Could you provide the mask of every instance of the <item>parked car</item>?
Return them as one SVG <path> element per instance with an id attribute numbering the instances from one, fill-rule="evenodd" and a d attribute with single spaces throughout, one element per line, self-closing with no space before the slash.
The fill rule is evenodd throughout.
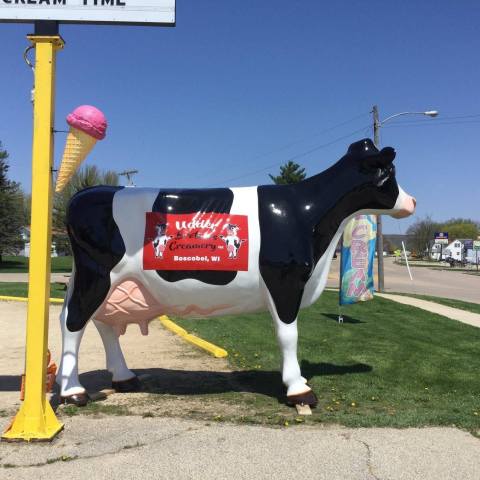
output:
<path id="1" fill-rule="evenodd" d="M 450 267 L 466 267 L 468 262 L 464 259 L 460 260 L 455 259 L 451 257 L 449 257 L 444 260 L 448 263 L 449 263 Z"/>

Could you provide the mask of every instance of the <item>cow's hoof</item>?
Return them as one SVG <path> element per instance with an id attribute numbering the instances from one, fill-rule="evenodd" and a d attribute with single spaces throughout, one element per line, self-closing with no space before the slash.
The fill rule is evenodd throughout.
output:
<path id="1" fill-rule="evenodd" d="M 130 379 L 122 381 L 112 381 L 112 387 L 117 393 L 121 393 L 136 392 L 141 391 L 142 385 L 140 381 L 136 375 Z"/>
<path id="2" fill-rule="evenodd" d="M 287 396 L 287 405 L 293 406 L 296 405 L 308 405 L 311 407 L 316 407 L 318 403 L 318 400 L 314 392 L 311 390 L 300 394 Z"/>
<path id="3" fill-rule="evenodd" d="M 83 392 L 85 393 L 72 394 L 74 395 L 66 396 L 62 396 L 60 397 L 61 401 L 61 403 L 66 404 L 71 404 L 80 407 L 86 406 L 90 399 L 90 398 L 87 392 Z"/>

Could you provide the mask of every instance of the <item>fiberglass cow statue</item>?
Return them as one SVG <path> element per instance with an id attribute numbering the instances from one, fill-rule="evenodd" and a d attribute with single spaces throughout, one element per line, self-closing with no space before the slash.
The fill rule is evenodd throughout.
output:
<path id="1" fill-rule="evenodd" d="M 81 191 L 72 198 L 67 215 L 67 225 L 74 256 L 74 273 L 70 282 L 61 316 L 63 351 L 57 379 L 63 401 L 83 406 L 89 398 L 78 377 L 78 351 L 85 326 L 92 318 L 105 346 L 107 368 L 112 374 L 113 389 L 121 392 L 138 390 L 141 385 L 135 374 L 127 367 L 118 339 L 129 323 L 138 323 L 143 334 L 148 334 L 148 322 L 160 315 L 206 317 L 268 310 L 273 318 L 282 355 L 282 378 L 287 390 L 287 403 L 315 406 L 317 399 L 301 374 L 297 356 L 297 318 L 299 310 L 314 303 L 325 288 L 334 251 L 346 223 L 356 214 L 387 214 L 400 219 L 413 213 L 416 201 L 398 186 L 393 163 L 395 153 L 392 148 L 377 149 L 370 139 L 351 144 L 345 156 L 325 171 L 294 185 L 273 185 L 243 188 L 187 189 L 131 188 L 100 186 Z"/>

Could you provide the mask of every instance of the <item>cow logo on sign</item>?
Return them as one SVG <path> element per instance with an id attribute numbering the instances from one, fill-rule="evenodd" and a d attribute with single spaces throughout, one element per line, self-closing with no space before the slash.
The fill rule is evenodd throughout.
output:
<path id="1" fill-rule="evenodd" d="M 155 254 L 155 258 L 159 258 L 162 259 L 166 247 L 169 240 L 173 238 L 172 236 L 166 235 L 167 224 L 163 223 L 160 223 L 155 226 L 156 236 L 152 242 L 154 249 Z"/>
<path id="2" fill-rule="evenodd" d="M 237 258 L 239 250 L 241 246 L 246 240 L 242 240 L 238 237 L 238 233 L 240 229 L 239 225 L 232 224 L 227 224 L 222 228 L 227 230 L 227 236 L 220 235 L 220 237 L 225 243 L 227 247 L 228 255 L 228 259 L 233 259 Z"/>
<path id="3" fill-rule="evenodd" d="M 197 212 L 189 214 L 167 214 L 156 212 L 147 212 L 143 254 L 143 269 L 148 270 L 205 270 L 248 271 L 248 238 L 248 217 L 244 215 L 221 214 L 214 212 Z"/>

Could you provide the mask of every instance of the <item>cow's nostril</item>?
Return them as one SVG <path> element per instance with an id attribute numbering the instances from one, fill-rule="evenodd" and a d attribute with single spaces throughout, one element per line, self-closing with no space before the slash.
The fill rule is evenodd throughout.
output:
<path id="1" fill-rule="evenodd" d="M 417 204 L 416 200 L 413 196 L 412 199 L 412 200 L 414 208 L 416 208 L 416 204 Z"/>

